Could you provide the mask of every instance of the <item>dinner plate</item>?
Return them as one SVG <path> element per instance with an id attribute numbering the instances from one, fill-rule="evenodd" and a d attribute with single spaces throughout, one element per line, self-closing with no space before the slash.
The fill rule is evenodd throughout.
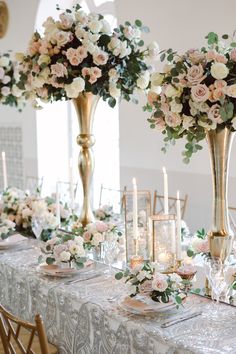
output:
<path id="1" fill-rule="evenodd" d="M 42 264 L 37 267 L 37 269 L 41 274 L 53 277 L 70 277 L 76 274 L 80 273 L 89 272 L 89 271 L 94 269 L 94 264 L 93 262 L 89 262 L 85 267 L 80 269 L 72 268 L 65 268 L 58 266 L 60 265 L 52 264 L 50 265 L 46 264 Z"/>
<path id="2" fill-rule="evenodd" d="M 12 248 L 19 246 L 23 242 L 27 240 L 27 238 L 19 234 L 15 234 L 5 239 L 0 241 L 0 250 L 4 250 Z"/>

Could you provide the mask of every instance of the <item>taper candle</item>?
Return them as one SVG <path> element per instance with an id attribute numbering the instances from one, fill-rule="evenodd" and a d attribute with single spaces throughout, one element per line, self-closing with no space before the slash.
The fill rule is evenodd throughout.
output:
<path id="1" fill-rule="evenodd" d="M 180 198 L 180 194 L 178 190 L 177 192 L 177 199 L 176 204 L 177 218 L 176 229 L 177 227 L 176 238 L 176 256 L 177 260 L 181 260 L 182 255 L 181 242 L 181 213 Z"/>
<path id="2" fill-rule="evenodd" d="M 74 191 L 73 174 L 73 160 L 71 157 L 69 160 L 69 182 L 70 198 L 70 203 L 71 209 L 73 212 L 74 208 Z"/>
<path id="3" fill-rule="evenodd" d="M 168 176 L 166 170 L 165 166 L 164 168 L 163 166 L 163 173 L 164 189 L 164 214 L 168 215 L 169 211 L 168 202 Z"/>
<path id="4" fill-rule="evenodd" d="M 133 185 L 133 239 L 136 240 L 137 240 L 138 236 L 138 213 L 137 196 L 137 187 L 136 180 L 134 177 L 132 181 Z"/>

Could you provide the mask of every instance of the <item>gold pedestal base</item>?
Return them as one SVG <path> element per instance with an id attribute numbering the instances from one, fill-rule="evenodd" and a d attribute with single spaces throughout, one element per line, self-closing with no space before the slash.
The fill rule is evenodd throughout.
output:
<path id="1" fill-rule="evenodd" d="M 225 236 L 213 235 L 210 233 L 208 233 L 208 237 L 211 255 L 213 257 L 219 258 L 223 261 L 224 261 L 228 258 L 230 254 L 232 249 L 233 237 L 232 235 Z"/>

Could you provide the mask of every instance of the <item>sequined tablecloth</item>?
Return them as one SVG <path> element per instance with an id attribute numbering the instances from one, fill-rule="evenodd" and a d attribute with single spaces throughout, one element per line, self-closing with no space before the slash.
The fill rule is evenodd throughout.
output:
<path id="1" fill-rule="evenodd" d="M 39 253 L 39 249 L 32 248 L 19 251 L 12 250 L 7 252 L 0 252 L 0 303 L 6 307 L 15 314 L 32 322 L 36 313 L 40 313 L 44 319 L 49 340 L 58 346 L 60 354 L 78 353 L 89 354 L 175 354 L 200 353 L 205 354 L 236 353 L 236 308 L 222 304 L 222 314 L 229 314 L 219 322 L 215 322 L 208 318 L 207 312 L 208 300 L 195 296 L 188 300 L 188 306 L 203 311 L 203 315 L 185 321 L 164 329 L 160 326 L 166 315 L 161 315 L 153 317 L 147 317 L 130 314 L 119 307 L 117 294 L 121 295 L 122 289 L 121 283 L 107 279 L 104 275 L 88 280 L 69 285 L 64 283 L 69 279 L 53 279 L 40 274 L 37 268 L 37 260 Z"/>

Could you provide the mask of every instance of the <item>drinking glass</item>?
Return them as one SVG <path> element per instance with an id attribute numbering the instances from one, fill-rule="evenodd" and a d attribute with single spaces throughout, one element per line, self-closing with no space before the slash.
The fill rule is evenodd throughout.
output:
<path id="1" fill-rule="evenodd" d="M 118 247 L 117 245 L 117 241 L 113 239 L 109 240 L 104 241 L 104 243 L 103 244 L 105 256 L 105 262 L 108 264 L 109 268 L 108 276 L 112 276 L 113 275 L 112 268 L 112 263 L 113 263 L 115 258 L 117 254 Z"/>

